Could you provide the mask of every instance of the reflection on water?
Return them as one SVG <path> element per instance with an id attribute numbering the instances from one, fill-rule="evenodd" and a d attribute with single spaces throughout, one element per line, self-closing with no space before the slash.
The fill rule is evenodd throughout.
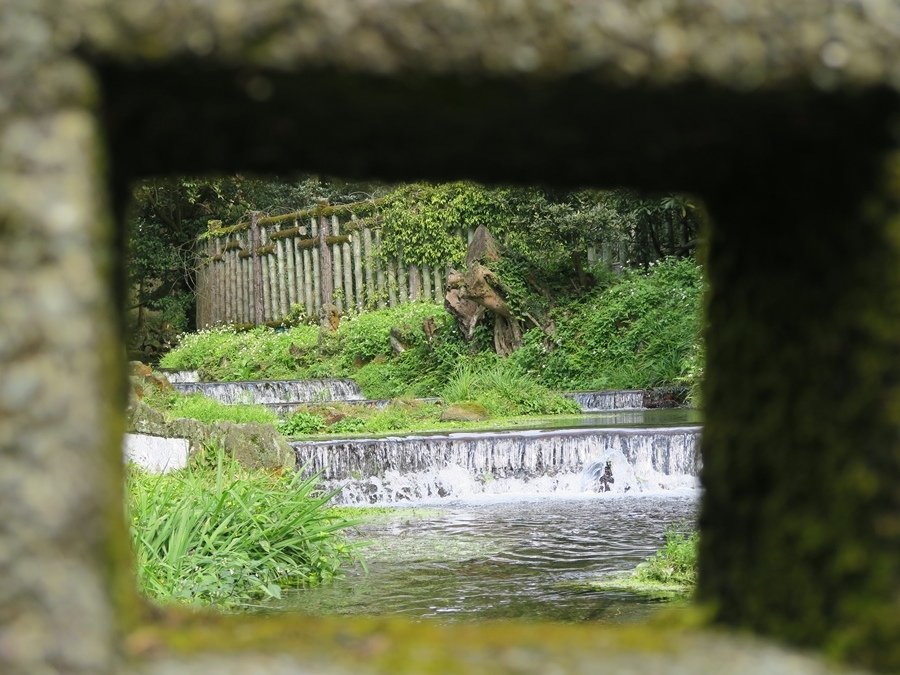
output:
<path id="1" fill-rule="evenodd" d="M 623 411 L 593 412 L 571 417 L 547 418 L 544 422 L 534 425 L 534 428 L 548 429 L 565 428 L 620 428 L 643 427 L 649 428 L 660 427 L 694 426 L 702 423 L 702 414 L 700 410 L 692 408 L 671 408 L 669 409 L 654 409 Z"/>
<path id="2" fill-rule="evenodd" d="M 666 525 L 695 520 L 699 491 L 687 490 L 672 495 L 597 496 L 581 499 L 539 499 L 498 503 L 459 503 L 422 517 L 420 512 L 366 525 L 356 535 L 367 541 L 368 576 L 358 569 L 333 584 L 288 594 L 278 608 L 313 614 L 405 615 L 415 617 L 437 617 L 449 621 L 503 618 L 614 622 L 644 619 L 658 604 L 627 594 L 572 588 L 571 584 L 589 580 L 599 574 L 629 570 L 660 547 Z"/>

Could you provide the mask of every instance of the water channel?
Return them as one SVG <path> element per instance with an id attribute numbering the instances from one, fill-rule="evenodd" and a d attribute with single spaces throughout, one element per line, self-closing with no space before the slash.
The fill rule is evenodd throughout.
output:
<path id="1" fill-rule="evenodd" d="M 353 538 L 366 544 L 362 551 L 368 569 L 358 567 L 335 583 L 287 594 L 277 608 L 313 614 L 401 615 L 450 621 L 481 619 L 541 619 L 559 621 L 617 622 L 642 620 L 661 607 L 661 599 L 593 588 L 586 585 L 604 575 L 628 572 L 662 546 L 665 529 L 672 526 L 691 528 L 699 504 L 700 420 L 695 411 L 683 410 L 614 410 L 589 412 L 579 417 L 548 419 L 526 428 L 347 439 L 319 439 L 294 443 L 300 471 L 320 474 L 327 488 L 338 490 L 336 501 L 347 505 L 384 504 L 398 508 L 392 515 L 361 525 Z"/>
<path id="2" fill-rule="evenodd" d="M 603 575 L 626 573 L 661 547 L 667 527 L 693 528 L 699 501 L 700 419 L 696 410 L 643 410 L 643 391 L 567 393 L 580 404 L 585 414 L 528 421 L 512 428 L 337 439 L 325 437 L 293 442 L 300 472 L 320 474 L 323 487 L 337 492 L 335 502 L 349 506 L 390 505 L 394 510 L 367 520 L 350 534 L 365 561 L 331 584 L 290 592 L 264 609 L 322 615 L 396 615 L 445 621 L 520 619 L 614 623 L 643 620 L 664 605 L 660 599 L 588 586 Z M 283 414 L 308 401 L 330 400 L 376 405 L 384 402 L 365 402 L 353 381 L 336 380 L 232 383 L 199 383 L 187 375 L 174 386 L 186 392 L 199 391 L 227 403 L 249 400 L 272 406 Z"/>
<path id="3" fill-rule="evenodd" d="M 603 574 L 629 571 L 660 547 L 666 527 L 694 522 L 700 491 L 685 488 L 665 493 L 630 495 L 596 494 L 573 498 L 540 497 L 497 500 L 485 499 L 451 503 L 435 502 L 430 507 L 400 508 L 394 516 L 359 527 L 353 538 L 368 543 L 363 550 L 369 572 L 357 567 L 333 584 L 288 593 L 277 608 L 311 614 L 348 615 L 396 615 L 452 621 L 507 618 L 614 623 L 642 620 L 663 606 L 659 600 L 621 592 L 590 590 L 582 585 Z"/>

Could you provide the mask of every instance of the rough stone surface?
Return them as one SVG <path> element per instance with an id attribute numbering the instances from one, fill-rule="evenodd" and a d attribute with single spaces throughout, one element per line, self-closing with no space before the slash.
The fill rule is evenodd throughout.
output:
<path id="1" fill-rule="evenodd" d="M 205 654 L 197 657 L 168 655 L 123 670 L 133 675 L 205 675 L 210 672 L 239 675 L 249 672 L 265 675 L 385 673 L 392 672 L 436 672 L 464 675 L 511 673 L 519 675 L 594 675 L 599 672 L 629 675 L 660 673 L 671 675 L 720 675 L 724 668 L 736 675 L 834 675 L 862 672 L 823 662 L 813 656 L 745 637 L 674 631 L 656 625 L 654 638 L 637 631 L 610 630 L 600 638 L 590 639 L 590 632 L 581 627 L 538 626 L 514 628 L 508 626 L 452 627 L 438 633 L 432 625 L 403 631 L 397 626 L 384 625 L 367 635 L 343 635 L 344 649 L 337 655 L 314 646 L 331 643 L 332 635 L 292 654 L 266 652 L 259 648 L 244 654 Z"/>
<path id="2" fill-rule="evenodd" d="M 714 605 L 719 619 L 785 637 L 801 644 L 824 645 L 829 651 L 890 670 L 900 669 L 900 451 L 900 156 L 892 156 L 885 171 L 880 163 L 848 155 L 854 176 L 840 171 L 780 174 L 785 166 L 749 176 L 731 193 L 712 196 L 709 205 L 716 219 L 729 225 L 712 229 L 707 267 L 711 285 L 708 306 L 706 404 L 703 447 L 700 596 Z M 769 181 L 789 181 L 796 201 L 779 200 L 778 209 L 758 198 Z M 832 195 L 826 203 L 817 198 L 821 194 Z"/>
<path id="3" fill-rule="evenodd" d="M 122 532 L 119 486 L 123 357 L 113 326 L 113 308 L 108 291 L 111 280 L 112 239 L 102 163 L 102 130 L 93 107 L 97 85 L 89 69 L 54 49 L 50 14 L 16 1 L 0 8 L 0 374 L 0 602 L 0 671 L 11 673 L 101 673 L 110 671 L 115 645 L 114 568 L 114 538 Z"/>
<path id="4" fill-rule="evenodd" d="M 251 423 L 240 424 L 222 421 L 209 424 L 190 419 L 167 420 L 163 414 L 139 401 L 135 401 L 128 408 L 127 431 L 167 438 L 183 438 L 189 441 L 191 455 L 199 453 L 208 447 L 219 447 L 247 468 L 278 469 L 293 469 L 296 463 L 295 454 L 292 448 L 272 425 Z"/>
<path id="5" fill-rule="evenodd" d="M 393 75 L 414 71 L 440 74 L 450 72 L 523 76 L 536 79 L 587 73 L 623 84 L 638 82 L 659 85 L 705 78 L 730 89 L 751 90 L 809 79 L 822 87 L 886 83 L 900 87 L 900 67 L 896 60 L 900 8 L 890 0 L 831 3 L 814 0 L 795 0 L 789 4 L 775 0 L 607 0 L 601 3 L 534 0 L 423 0 L 414 4 L 403 0 L 373 0 L 362 6 L 353 0 L 258 0 L 251 11 L 239 0 L 162 2 L 152 6 L 118 0 L 68 0 L 57 22 L 57 33 L 70 33 L 88 51 L 116 60 L 157 61 L 186 57 L 295 70 L 299 68 L 335 68 L 341 71 Z M 248 93 L 263 98 L 268 92 L 266 82 L 247 79 Z"/>
<path id="6" fill-rule="evenodd" d="M 710 234 L 709 357 L 701 593 L 720 621 L 822 648 L 887 671 L 900 669 L 897 640 L 900 486 L 897 187 L 887 188 L 876 159 L 897 144 L 900 76 L 900 6 L 892 0 L 611 0 L 591 3 L 562 0 L 219 0 L 6 0 L 0 7 L 0 490 L 0 671 L 11 673 L 105 673 L 114 671 L 120 632 L 135 621 L 122 522 L 120 449 L 126 378 L 114 311 L 123 284 L 112 283 L 118 259 L 110 214 L 122 211 L 129 181 L 148 173 L 315 170 L 352 176 L 453 177 L 695 190 L 707 198 L 717 223 Z M 382 659 L 385 671 L 441 670 L 442 651 L 465 643 L 459 631 L 420 633 L 403 624 L 372 629 L 369 642 L 350 642 L 363 654 L 400 643 L 408 647 Z M 569 642 L 560 631 L 543 627 L 539 637 L 492 626 L 472 629 L 484 640 L 480 655 L 498 670 L 529 672 L 536 642 L 557 641 L 573 659 L 604 643 L 602 630 L 579 628 L 592 642 Z M 207 672 L 223 658 L 214 654 L 184 665 L 178 656 L 143 666 L 149 672 Z M 653 667 L 677 673 L 683 662 L 641 640 L 630 643 Z M 359 620 L 315 642 L 337 665 Z M 732 658 L 702 640 L 691 644 L 706 662 Z M 317 623 L 297 619 L 294 640 L 309 646 Z M 747 669 L 775 672 L 761 650 Z M 239 631 L 206 646 L 216 650 L 238 642 Z M 296 665 L 269 655 L 272 673 Z M 297 656 L 299 668 L 322 665 Z"/>
<path id="7" fill-rule="evenodd" d="M 452 405 L 448 406 L 442 413 L 440 417 L 441 421 L 478 421 L 486 419 L 489 415 L 488 411 L 481 405 L 477 403 L 471 402 Z"/>

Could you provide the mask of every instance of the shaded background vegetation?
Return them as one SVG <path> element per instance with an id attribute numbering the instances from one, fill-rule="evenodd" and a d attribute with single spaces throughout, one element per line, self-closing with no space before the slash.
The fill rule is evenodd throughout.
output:
<path id="1" fill-rule="evenodd" d="M 420 183 L 393 185 L 342 181 L 311 176 L 260 179 L 240 175 L 216 178 L 153 179 L 135 185 L 130 215 L 128 283 L 131 354 L 152 361 L 173 344 L 178 333 L 194 330 L 194 294 L 197 242 L 212 220 L 234 223 L 254 210 L 276 215 L 313 205 L 320 199 L 343 203 L 379 198 L 383 237 L 381 255 L 400 255 L 409 263 L 426 265 L 461 264 L 465 251 L 457 230 L 485 225 L 503 242 L 503 258 L 494 265 L 513 309 L 533 325 L 545 325 L 553 308 L 608 282 L 609 269 L 647 268 L 656 260 L 669 256 L 691 256 L 696 245 L 702 213 L 688 197 L 673 195 L 649 198 L 626 190 L 558 191 L 538 188 L 486 187 L 467 182 L 434 184 Z M 590 265 L 588 250 L 596 251 L 597 264 Z"/>

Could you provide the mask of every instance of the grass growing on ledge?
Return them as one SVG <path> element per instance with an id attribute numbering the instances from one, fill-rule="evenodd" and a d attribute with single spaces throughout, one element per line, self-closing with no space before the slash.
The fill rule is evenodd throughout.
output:
<path id="1" fill-rule="evenodd" d="M 250 404 L 235 404 L 227 405 L 201 394 L 182 394 L 173 390 L 161 390 L 155 387 L 147 386 L 145 390 L 144 402 L 151 407 L 162 412 L 170 419 L 186 418 L 208 423 L 219 421 L 227 421 L 237 423 L 252 423 L 275 424 L 279 418 L 274 412 L 262 405 Z"/>
<path id="2" fill-rule="evenodd" d="M 297 587 L 326 581 L 338 574 L 343 564 L 357 560 L 356 549 L 345 540 L 340 531 L 356 523 L 328 506 L 332 495 L 318 490 L 316 478 L 303 479 L 299 474 L 281 475 L 244 469 L 217 450 L 212 467 L 195 466 L 168 475 L 150 475 L 130 466 L 127 476 L 126 503 L 139 587 L 145 595 L 160 601 L 218 605 L 233 608 L 261 599 L 280 597 L 282 587 Z"/>
<path id="3" fill-rule="evenodd" d="M 690 596 L 696 583 L 699 534 L 695 531 L 687 533 L 678 528 L 672 527 L 666 531 L 663 547 L 653 556 L 638 565 L 636 569 L 625 575 L 616 575 L 589 582 L 587 586 L 593 590 L 622 591 L 657 599 L 678 599 Z"/>
<path id="4" fill-rule="evenodd" d="M 514 365 L 493 356 L 480 359 L 478 365 L 465 364 L 458 368 L 440 392 L 446 404 L 475 401 L 486 410 L 490 418 L 532 415 L 579 414 L 581 409 L 576 402 L 551 391 L 540 385 Z M 331 406 L 317 406 L 300 409 L 278 425 L 281 432 L 288 436 L 376 434 L 395 432 L 435 431 L 486 426 L 485 419 L 476 422 L 444 421 L 440 418 L 446 409 L 443 405 L 407 399 L 398 399 L 381 409 L 336 404 Z"/>

